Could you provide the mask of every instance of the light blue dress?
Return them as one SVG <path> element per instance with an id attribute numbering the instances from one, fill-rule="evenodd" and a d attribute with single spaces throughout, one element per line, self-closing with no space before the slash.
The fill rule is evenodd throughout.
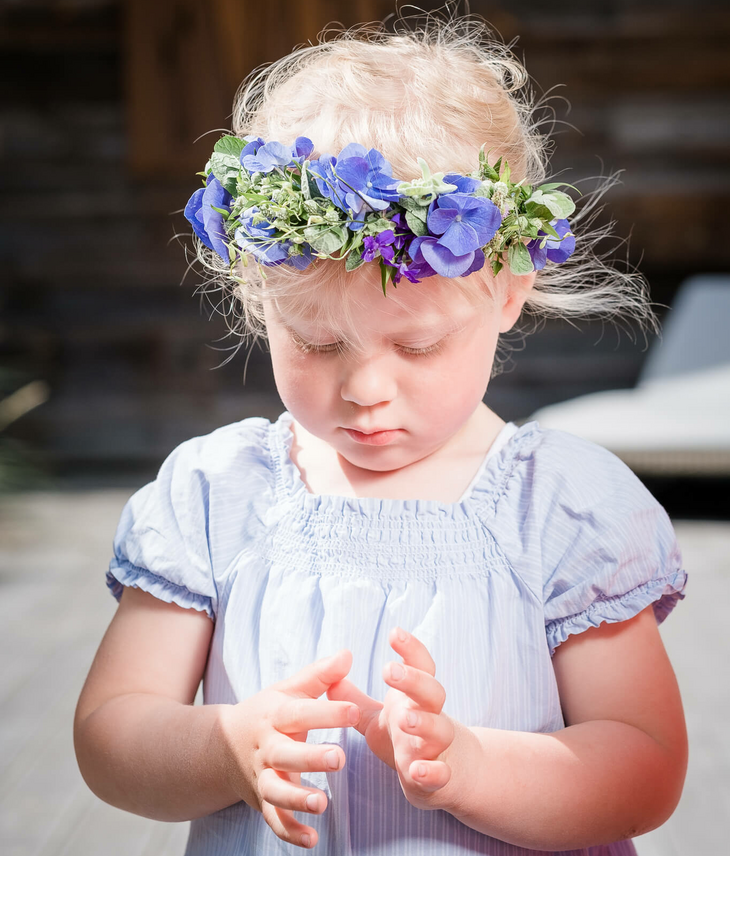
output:
<path id="1" fill-rule="evenodd" d="M 564 432 L 541 429 L 537 423 L 506 426 L 465 495 L 453 505 L 430 500 L 359 499 L 309 493 L 290 457 L 292 415 L 285 411 L 274 424 L 263 418 L 248 419 L 183 443 L 165 461 L 156 480 L 135 493 L 122 513 L 107 581 L 117 600 L 124 585 L 137 586 L 165 601 L 205 611 L 216 623 L 204 680 L 204 703 L 235 703 L 346 646 L 355 657 L 349 678 L 363 691 L 382 701 L 388 688 L 380 677 L 385 662 L 398 658 L 386 640 L 396 624 L 417 636 L 429 649 L 446 696 L 444 712 L 465 725 L 546 733 L 565 727 L 550 656 L 559 642 L 592 626 L 629 619 L 651 604 L 660 623 L 683 595 L 686 580 L 673 530 L 664 510 L 623 463 L 608 451 Z M 353 728 L 310 731 L 308 740 L 340 744 L 347 766 L 337 773 L 304 773 L 301 780 L 325 791 L 329 802 L 324 815 L 295 814 L 316 828 L 320 837 L 313 851 L 278 840 L 258 812 L 242 802 L 191 823 L 187 855 L 541 855 L 474 831 L 446 812 L 416 810 L 405 800 L 395 772 L 372 754 L 361 735 Z M 550 855 L 635 855 L 631 840 Z"/>

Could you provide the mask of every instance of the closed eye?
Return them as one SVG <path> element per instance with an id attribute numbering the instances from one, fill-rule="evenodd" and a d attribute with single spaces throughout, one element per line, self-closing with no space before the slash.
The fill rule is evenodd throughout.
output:
<path id="1" fill-rule="evenodd" d="M 290 332 L 294 343 L 303 353 L 312 353 L 325 354 L 338 351 L 342 353 L 346 351 L 345 345 L 338 342 L 329 344 L 319 345 L 308 343 L 304 341 L 292 332 Z M 443 349 L 443 340 L 428 347 L 415 348 L 415 347 L 397 346 L 397 350 L 404 355 L 409 356 L 427 356 L 438 352 Z"/>

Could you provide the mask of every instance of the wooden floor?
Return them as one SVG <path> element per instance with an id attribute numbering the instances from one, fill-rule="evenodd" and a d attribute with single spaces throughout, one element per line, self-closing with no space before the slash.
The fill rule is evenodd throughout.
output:
<path id="1" fill-rule="evenodd" d="M 76 764 L 72 740 L 72 722 L 76 701 L 100 640 L 117 606 L 103 581 L 117 521 L 129 489 L 65 493 L 36 493 L 0 498 L 0 660 L 0 855 L 180 855 L 184 850 L 188 825 L 155 822 L 114 809 L 97 799 L 84 784 Z M 690 737 L 690 764 L 683 797 L 672 818 L 658 830 L 635 840 L 640 855 L 730 855 L 730 605 L 727 586 L 730 578 L 730 523 L 675 522 L 690 578 L 689 595 L 660 628 L 682 690 Z"/>

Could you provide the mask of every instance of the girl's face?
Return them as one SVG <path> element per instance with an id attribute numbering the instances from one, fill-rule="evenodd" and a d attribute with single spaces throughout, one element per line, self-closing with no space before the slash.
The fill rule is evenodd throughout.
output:
<path id="1" fill-rule="evenodd" d="M 479 408 L 488 383 L 499 333 L 512 327 L 519 314 L 523 299 L 513 298 L 501 303 L 484 294 L 470 298 L 484 283 L 479 279 L 470 287 L 436 275 L 416 285 L 404 280 L 395 288 L 389 286 L 389 295 L 397 291 L 397 303 L 368 278 L 350 279 L 344 298 L 341 290 L 326 286 L 317 293 L 317 303 L 326 307 L 338 327 L 317 325 L 312 314 L 301 313 L 283 303 L 265 303 L 266 323 L 276 385 L 284 405 L 306 431 L 327 443 L 353 466 L 381 473 L 399 470 L 453 444 Z M 337 316 L 344 303 L 349 304 L 349 317 Z M 347 347 L 345 338 L 355 344 Z"/>

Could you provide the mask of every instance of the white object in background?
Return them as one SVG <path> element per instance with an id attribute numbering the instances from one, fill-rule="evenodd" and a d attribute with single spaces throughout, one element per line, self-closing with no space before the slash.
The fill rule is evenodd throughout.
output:
<path id="1" fill-rule="evenodd" d="M 636 470 L 654 474 L 691 474 L 730 475 L 730 276 L 695 276 L 682 284 L 666 323 L 663 340 L 653 347 L 636 388 L 595 393 L 542 408 L 531 416 L 543 427 L 560 429 L 600 444 L 615 453 Z"/>

